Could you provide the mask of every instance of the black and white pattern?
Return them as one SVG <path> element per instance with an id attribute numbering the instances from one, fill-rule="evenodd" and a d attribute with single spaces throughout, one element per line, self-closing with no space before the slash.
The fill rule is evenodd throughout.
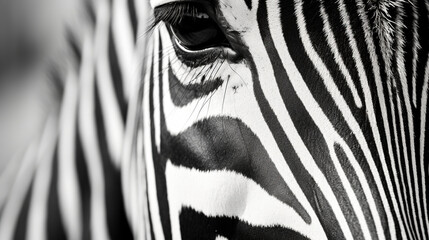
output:
<path id="1" fill-rule="evenodd" d="M 36 138 L 23 155 L 17 155 L 17 163 L 11 161 L 9 168 L 1 171 L 0 184 L 5 196 L 0 202 L 0 239 L 134 239 L 126 214 L 121 183 L 121 155 L 123 138 L 129 99 L 139 76 L 138 61 L 140 51 L 137 44 L 139 28 L 137 23 L 146 22 L 148 7 L 143 1 L 101 0 L 99 1 L 82 1 L 84 12 L 79 27 L 72 22 L 66 36 L 71 59 L 57 59 L 67 63 L 55 77 L 58 84 L 63 84 L 59 111 L 53 110 L 40 137 Z M 16 176 L 10 176 L 9 169 L 12 173 L 17 172 Z"/>
<path id="2" fill-rule="evenodd" d="M 429 239 L 429 219 L 427 182 L 429 171 L 427 152 L 429 59 L 429 1 L 297 0 L 150 0 L 95 0 L 86 2 L 87 17 L 78 34 L 68 31 L 68 47 L 73 56 L 55 77 L 63 83 L 60 110 L 52 112 L 41 135 L 0 174 L 0 224 L 0 239 Z M 233 44 L 215 55 L 212 48 L 205 51 L 193 51 L 184 47 L 167 23 L 162 21 L 154 27 L 146 42 L 140 34 L 148 22 L 147 6 L 149 2 L 161 15 L 168 5 L 178 7 L 180 15 L 186 13 L 180 4 L 201 4 L 214 10 L 211 14 L 199 13 L 199 19 L 213 18 Z"/>
<path id="3" fill-rule="evenodd" d="M 136 210 L 131 217 L 138 239 L 429 239 L 429 228 L 427 179 L 429 172 L 426 134 L 429 70 L 429 1 L 347 1 L 266 0 L 202 1 L 213 7 L 224 28 L 242 48 L 235 49 L 241 56 L 239 60 L 220 57 L 202 64 L 190 64 L 184 60 L 180 44 L 164 22 L 157 26 L 152 34 L 144 79 L 132 109 L 127 141 L 124 162 L 129 206 Z M 162 11 L 163 7 L 185 1 L 153 0 L 151 5 Z"/>

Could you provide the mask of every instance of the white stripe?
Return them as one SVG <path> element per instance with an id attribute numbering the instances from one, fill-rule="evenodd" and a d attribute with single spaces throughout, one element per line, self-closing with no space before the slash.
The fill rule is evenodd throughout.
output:
<path id="1" fill-rule="evenodd" d="M 143 148 L 143 133 L 141 129 L 137 132 L 138 136 L 137 141 L 137 146 L 141 146 L 137 150 L 137 160 L 136 164 L 137 174 L 137 186 L 138 190 L 137 194 L 138 194 L 139 209 L 141 209 L 140 213 L 139 226 L 141 226 L 139 230 L 140 230 L 139 235 L 141 239 L 150 240 L 152 236 L 150 235 L 151 229 L 149 215 L 148 203 L 147 192 L 146 182 L 147 176 L 145 167 L 146 167 L 143 156 L 144 153 Z M 144 187 L 142 186 L 144 183 Z"/>
<path id="2" fill-rule="evenodd" d="M 380 77 L 380 70 L 374 44 L 374 40 L 371 33 L 373 31 L 369 25 L 365 10 L 364 9 L 365 4 L 360 0 L 356 0 L 358 4 L 358 14 L 362 22 L 363 26 L 362 26 L 365 33 L 365 39 L 371 61 L 377 92 L 378 100 L 380 108 L 388 146 L 389 159 L 394 159 L 393 156 L 392 144 L 389 140 L 391 137 L 387 115 L 387 111 L 381 78 Z M 394 211 L 398 221 L 402 239 L 406 239 L 403 220 L 399 212 L 397 201 L 394 194 L 392 183 L 385 159 L 384 152 L 381 144 L 380 135 L 378 131 L 374 110 L 372 106 L 373 103 L 367 79 L 361 79 L 362 81 L 364 92 L 368 100 L 367 105 L 369 113 L 371 127 L 378 152 L 381 162 L 384 175 L 386 178 L 389 194 L 393 199 L 392 199 Z M 393 238 L 397 236 L 392 214 L 383 189 L 379 187 L 384 207 L 385 207 L 390 233 Z M 379 178 L 375 180 L 379 185 L 381 181 Z"/>
<path id="3" fill-rule="evenodd" d="M 140 239 L 137 237 L 139 232 L 138 215 L 134 209 L 138 209 L 138 200 L 136 196 L 138 192 L 137 184 L 136 161 L 141 160 L 136 157 L 134 151 L 135 142 L 134 138 L 135 132 L 135 121 L 137 117 L 137 99 L 131 99 L 130 111 L 127 117 L 127 122 L 125 131 L 125 135 L 123 144 L 123 148 L 121 166 L 121 171 L 122 191 L 124 198 L 124 205 L 125 209 L 132 231 L 133 235 L 135 239 Z M 145 185 L 143 181 L 143 186 L 143 189 Z"/>
<path id="4" fill-rule="evenodd" d="M 425 215 L 424 220 L 426 222 L 426 226 L 429 226 L 428 204 L 427 193 L 427 185 L 425 175 L 429 170 L 425 168 L 425 157 L 427 158 L 429 157 L 424 155 L 427 154 L 427 150 L 425 153 L 425 148 L 428 148 L 425 145 L 425 141 L 427 130 L 426 132 L 427 114 L 428 101 L 429 81 L 429 53 L 428 58 L 426 65 L 424 78 L 424 82 L 422 92 L 421 103 L 420 124 L 420 164 L 423 197 L 423 211 Z"/>
<path id="5" fill-rule="evenodd" d="M 0 219 L 0 239 L 6 240 L 10 239 L 14 236 L 16 225 L 18 220 L 19 214 L 23 206 L 25 198 L 30 186 L 34 173 L 34 167 L 36 162 L 37 144 L 33 142 L 28 148 L 25 155 L 15 180 L 7 201 L 4 207 L 2 215 Z"/>
<path id="6" fill-rule="evenodd" d="M 146 33 L 148 24 L 150 23 L 151 15 L 151 11 L 153 10 L 150 5 L 150 2 L 148 1 L 134 0 L 136 13 L 137 15 L 138 22 L 137 27 L 138 25 L 137 32 L 137 39 L 138 39 L 142 38 L 145 33 Z"/>
<path id="7" fill-rule="evenodd" d="M 0 207 L 3 207 L 7 200 L 17 173 L 22 165 L 22 161 L 24 160 L 24 156 L 27 150 L 27 149 L 20 150 L 22 151 L 17 151 L 17 152 L 11 159 L 7 164 L 7 165 L 3 170 L 0 176 Z"/>
<path id="8" fill-rule="evenodd" d="M 152 94 L 153 92 L 153 115 L 152 115 L 154 122 L 154 129 L 151 129 L 151 132 L 153 132 L 155 137 L 155 142 L 152 142 L 153 145 L 156 146 L 158 152 L 160 152 L 161 146 L 161 132 L 160 109 L 160 84 L 162 80 L 160 78 L 165 76 L 168 77 L 168 74 L 164 74 L 166 68 L 168 70 L 168 60 L 163 53 L 160 54 L 161 41 L 161 37 L 158 33 L 157 45 L 155 45 L 153 53 L 154 58 L 154 62 L 153 66 L 154 68 L 153 77 L 154 81 Z M 165 49 L 163 45 L 162 44 L 162 48 Z M 159 68 L 161 70 L 159 73 Z"/>
<path id="9" fill-rule="evenodd" d="M 394 177 L 399 198 L 399 203 L 400 209 L 402 213 L 402 217 L 405 219 L 407 216 L 409 219 L 409 211 L 404 210 L 408 205 L 408 198 L 409 197 L 405 196 L 407 192 L 404 177 L 403 168 L 399 167 L 399 172 L 396 168 L 396 163 L 391 164 Z M 396 152 L 398 165 L 401 166 L 403 159 L 399 157 L 401 149 L 399 145 L 399 138 L 398 136 L 399 130 L 397 126 L 395 106 L 393 103 L 393 98 L 389 97 L 390 105 L 390 109 L 392 113 L 392 118 L 393 132 Z M 404 224 L 405 224 L 405 230 L 411 233 L 410 224 L 407 219 Z M 394 96 L 393 95 L 392 88 L 391 84 L 387 84 L 389 96 Z M 399 184 L 398 171 L 400 178 L 400 183 L 403 190 L 402 192 Z"/>
<path id="10" fill-rule="evenodd" d="M 397 68 L 399 75 L 400 79 L 400 83 L 402 87 L 402 93 L 404 101 L 407 118 L 407 122 L 410 147 L 411 155 L 411 160 L 413 175 L 411 178 L 409 168 L 408 145 L 405 139 L 405 133 L 404 131 L 403 147 L 405 159 L 407 176 L 408 180 L 408 184 L 410 191 L 411 203 L 411 208 L 414 224 L 414 230 L 419 239 L 422 239 L 421 233 L 418 229 L 418 222 L 423 230 L 423 221 L 421 213 L 421 208 L 420 201 L 416 201 L 417 203 L 417 212 L 415 206 L 415 197 L 418 196 L 420 190 L 419 188 L 417 172 L 416 152 L 415 145 L 415 138 L 413 116 L 409 93 L 407 75 L 405 67 L 404 50 L 405 43 L 403 33 L 403 17 L 404 13 L 402 8 L 399 6 L 398 11 L 397 24 L 396 24 L 399 29 L 397 31 L 397 36 L 398 48 L 396 52 L 397 54 Z M 411 179 L 414 179 L 414 184 L 411 183 Z M 400 120 L 402 120 L 402 114 L 400 114 Z M 400 110 L 401 108 L 400 103 L 398 107 Z M 417 214 L 420 217 L 417 221 Z M 398 104 L 400 102 L 398 98 Z"/>
<path id="11" fill-rule="evenodd" d="M 399 129 L 401 138 L 402 148 L 402 153 L 404 157 L 403 161 L 405 162 L 405 171 L 407 178 L 407 184 L 403 183 L 405 188 L 403 190 L 405 195 L 407 207 L 406 210 L 408 219 L 407 224 L 407 225 L 411 226 L 409 228 L 410 234 L 416 234 L 415 231 L 416 230 L 412 225 L 411 221 L 411 217 L 416 212 L 412 211 L 410 213 L 410 209 L 408 208 L 408 204 L 413 205 L 414 205 L 413 198 L 409 196 L 413 194 L 413 193 L 410 193 L 406 190 L 410 190 L 412 192 L 411 188 L 412 188 L 409 170 L 409 161 L 407 153 L 408 150 L 407 145 L 405 134 L 403 115 L 401 103 L 401 101 L 398 95 L 396 93 L 396 100 L 399 104 L 397 105 L 398 109 L 399 125 Z M 409 203 L 408 198 L 410 198 L 411 204 Z"/>
<path id="12" fill-rule="evenodd" d="M 346 33 L 349 40 L 350 45 L 361 82 L 365 100 L 365 104 L 368 110 L 368 116 L 370 120 L 372 130 L 377 146 L 377 150 L 381 160 L 384 162 L 384 152 L 380 143 L 380 138 L 377 126 L 377 121 L 375 118 L 375 112 L 373 108 L 373 99 L 371 95 L 371 91 L 368 83 L 368 79 L 364 68 L 362 59 L 358 49 L 357 43 L 352 30 L 350 19 L 343 0 L 339 0 L 339 9 L 343 23 L 346 29 Z M 378 189 L 381 195 L 382 201 L 386 212 L 391 233 L 392 236 L 396 236 L 394 223 L 390 211 L 385 193 L 378 174 L 374 174 Z M 373 63 L 378 60 L 376 60 L 375 50 L 369 49 L 370 56 L 372 60 L 374 75 L 377 84 L 381 83 L 378 66 Z M 387 116 L 383 93 L 379 91 L 378 85 L 377 88 L 378 93 L 383 95 L 379 99 L 382 112 L 384 117 L 383 118 L 385 126 L 389 126 L 387 122 Z M 390 193 L 394 196 L 394 193 L 391 186 L 390 176 L 386 168 L 383 168 L 387 178 Z M 367 25 L 361 10 L 362 5 L 359 3 L 358 9 L 360 10 L 359 14 L 363 23 L 363 30 L 368 31 L 365 26 Z M 388 146 L 390 159 L 393 159 L 393 155 L 391 143 L 392 142 L 388 141 Z M 372 40 L 365 36 L 365 38 L 368 48 L 373 48 Z M 390 139 L 390 129 L 386 127 L 386 133 L 387 139 Z M 376 168 L 373 164 L 371 170 L 375 173 L 377 172 Z M 394 205 L 398 202 L 393 199 Z M 396 186 L 398 186 L 398 182 L 395 180 Z"/>
<path id="13" fill-rule="evenodd" d="M 143 89 L 142 84 L 142 80 L 148 76 L 141 78 L 143 71 L 150 69 L 152 62 L 150 57 L 146 57 L 145 53 L 150 52 L 151 45 L 147 46 L 148 39 L 137 36 L 137 42 L 135 50 L 134 48 L 135 56 L 134 62 L 136 69 L 136 73 L 131 75 L 135 76 L 135 81 L 130 82 L 129 110 L 126 119 L 126 125 L 122 148 L 121 167 L 121 176 L 124 201 L 124 205 L 133 233 L 135 239 L 145 239 L 150 240 L 149 216 L 147 207 L 146 184 L 146 177 L 143 153 L 139 152 L 136 155 L 135 151 L 143 150 L 142 148 L 143 144 L 135 143 L 140 139 L 134 139 L 142 136 L 137 132 L 140 127 L 135 124 L 141 124 L 141 120 L 137 121 L 137 118 L 141 119 L 141 109 Z M 137 17 L 138 35 L 141 28 L 145 28 L 147 21 L 141 21 L 142 18 L 149 18 L 149 10 L 148 1 L 133 1 Z M 147 66 L 145 69 L 143 63 Z M 135 209 L 141 209 L 138 211 Z"/>
<path id="14" fill-rule="evenodd" d="M 131 88 L 137 80 L 137 69 L 135 63 L 135 41 L 132 28 L 129 11 L 127 6 L 128 4 L 126 0 L 114 0 L 112 8 L 112 18 L 113 38 L 115 42 L 116 52 L 118 58 L 118 62 L 120 67 L 123 80 L 123 90 L 125 99 L 128 101 L 132 90 Z"/>
<path id="15" fill-rule="evenodd" d="M 95 88 L 94 69 L 95 65 L 93 57 L 94 57 L 91 53 L 92 46 L 88 43 L 87 45 L 88 49 L 84 48 L 84 53 L 88 61 L 82 64 L 82 74 L 80 77 L 80 88 L 81 93 L 79 105 L 79 131 L 82 141 L 83 151 L 88 169 L 89 180 L 91 189 L 91 209 L 90 216 L 91 237 L 94 239 L 109 239 L 107 229 L 106 215 L 105 196 L 103 170 L 101 163 L 102 159 L 100 153 L 97 131 L 95 120 L 95 99 L 94 92 Z M 98 78 L 103 77 L 99 75 Z"/>
<path id="16" fill-rule="evenodd" d="M 413 42 L 412 47 L 413 45 L 412 75 L 412 99 L 414 107 L 417 107 L 417 99 L 416 92 L 417 92 L 416 88 L 417 68 L 418 56 L 418 52 L 421 48 L 418 29 L 419 29 L 419 25 L 418 24 L 420 19 L 419 18 L 420 16 L 418 12 L 418 1 L 416 0 L 412 0 L 411 4 L 413 9 L 413 22 L 412 26 L 413 30 Z"/>
<path id="17" fill-rule="evenodd" d="M 237 218 L 252 226 L 266 227 L 279 226 L 291 229 L 305 236 L 309 236 L 312 230 L 303 220 L 294 209 L 269 194 L 260 186 L 253 181 L 237 173 L 225 170 L 202 172 L 198 170 L 175 166 L 168 159 L 166 167 L 166 171 L 167 193 L 170 211 L 170 216 L 173 240 L 181 240 L 179 215 L 183 207 L 189 207 L 209 217 L 217 217 L 222 216 Z"/>
<path id="18" fill-rule="evenodd" d="M 357 107 L 360 108 L 362 107 L 362 101 L 358 93 L 357 89 L 345 64 L 340 54 L 330 23 L 324 6 L 322 1 L 321 6 L 320 12 L 323 20 L 323 29 L 326 36 L 327 41 L 330 47 L 333 54 L 334 54 L 334 58 L 340 70 L 343 75 L 350 90 L 354 99 L 354 101 Z"/>
<path id="19" fill-rule="evenodd" d="M 137 148 L 138 146 L 137 153 L 137 169 L 138 179 L 137 177 L 138 182 L 136 187 L 140 190 L 138 193 L 138 197 L 140 206 L 143 210 L 139 224 L 139 226 L 145 226 L 140 229 L 146 229 L 140 234 L 143 239 L 148 240 L 152 239 L 150 222 L 149 215 L 149 210 L 148 205 L 149 207 L 147 192 L 147 183 L 146 162 L 144 158 L 145 151 L 144 147 L 144 133 L 142 127 L 143 122 L 139 121 L 137 136 Z M 148 57 L 147 65 L 146 69 L 150 69 L 153 63 L 152 58 Z M 150 75 L 148 71 L 145 77 L 146 81 L 142 84 L 148 83 Z M 151 52 L 152 45 L 151 41 L 149 46 L 148 51 Z M 145 184 L 144 188 L 142 188 L 141 184 Z M 142 115 L 138 115 L 140 120 Z M 142 87 L 142 92 L 144 89 Z M 139 100 L 143 98 L 138 98 Z M 140 114 L 142 114 L 140 110 Z"/>
<path id="20" fill-rule="evenodd" d="M 57 119 L 54 117 L 47 120 L 46 129 L 39 148 L 39 152 L 37 156 L 38 162 L 37 170 L 35 179 L 33 183 L 32 198 L 29 209 L 27 221 L 27 226 L 26 239 L 41 240 L 46 239 L 47 220 L 49 188 L 51 183 L 52 170 L 52 166 L 57 138 Z"/>
<path id="21" fill-rule="evenodd" d="M 370 240 L 370 233 L 362 210 L 355 194 L 339 162 L 333 149 L 335 143 L 339 143 L 346 153 L 351 151 L 343 140 L 336 132 L 329 120 L 320 108 L 307 87 L 301 76 L 296 68 L 295 64 L 290 57 L 282 35 L 282 30 L 274 24 L 273 19 L 270 23 L 275 46 L 281 54 L 281 58 L 285 66 L 288 66 L 286 70 L 290 78 L 295 90 L 312 118 L 321 131 L 328 145 L 331 149 L 331 157 L 336 168 L 339 176 L 344 184 L 344 189 L 346 190 L 357 217 L 359 220 L 365 238 Z M 302 1 L 295 1 L 296 12 L 301 37 L 305 48 L 310 58 L 314 63 L 329 91 L 348 122 L 352 129 L 358 129 L 357 123 L 353 122 L 353 117 L 347 105 L 338 90 L 323 63 L 312 47 L 306 28 L 305 21 L 302 12 Z M 369 187 L 367 184 L 365 176 L 357 161 L 352 154 L 348 154 L 349 160 L 353 167 L 361 183 L 374 219 L 379 236 L 382 236 L 382 229 L 378 213 Z M 276 12 L 273 8 L 269 8 L 268 13 Z M 343 230 L 349 231 L 348 227 Z M 347 235 L 345 231 L 346 237 L 352 237 Z M 359 135 L 356 137 L 359 139 Z"/>
<path id="22" fill-rule="evenodd" d="M 71 76 L 69 76 L 66 83 L 60 119 L 60 133 L 58 147 L 58 183 L 57 187 L 61 216 L 64 223 L 65 231 L 69 239 L 80 239 L 82 234 L 81 207 L 81 202 L 75 163 L 75 147 L 76 127 L 77 105 L 79 100 L 78 81 Z M 82 65 L 87 64 L 91 64 L 85 51 L 89 51 L 90 47 L 89 43 L 90 39 L 86 39 L 83 47 L 84 52 Z"/>
<path id="23" fill-rule="evenodd" d="M 129 103 L 129 111 L 127 117 L 126 130 L 123 145 L 123 151 L 121 171 L 123 192 L 126 212 L 131 224 L 135 239 L 145 239 L 150 240 L 150 234 L 148 202 L 146 191 L 146 177 L 143 148 L 143 136 L 141 128 L 142 120 L 142 113 L 143 95 L 144 89 L 142 84 L 148 81 L 149 75 L 148 69 L 151 69 L 152 62 L 152 58 L 148 57 L 145 61 L 146 66 L 143 80 L 135 83 L 134 90 L 131 95 Z M 139 40 L 137 52 L 137 56 L 144 56 L 143 52 L 151 52 L 151 41 L 147 47 L 145 41 Z M 141 209 L 138 211 L 135 209 Z"/>
<path id="24" fill-rule="evenodd" d="M 154 165 L 153 164 L 152 150 L 151 148 L 152 144 L 150 132 L 151 131 L 150 122 L 150 116 L 149 111 L 150 107 L 149 100 L 149 76 L 148 74 L 146 79 L 145 77 L 144 92 L 143 109 L 144 127 L 143 125 L 144 136 L 144 146 L 146 146 L 144 150 L 144 154 L 146 163 L 147 174 L 148 194 L 149 204 L 153 230 L 155 238 L 160 240 L 165 239 L 160 217 L 159 210 L 156 185 Z M 156 72 L 159 62 L 157 51 L 159 47 L 159 35 L 157 30 L 153 34 L 154 47 L 152 53 L 155 59 L 152 65 L 153 77 L 154 84 L 158 84 L 158 73 Z"/>
<path id="25" fill-rule="evenodd" d="M 95 41 L 96 57 L 97 85 L 103 117 L 105 127 L 105 131 L 109 152 L 115 166 L 119 168 L 120 164 L 120 158 L 122 143 L 124 132 L 124 124 L 122 121 L 121 113 L 115 92 L 109 65 L 108 49 L 109 33 L 109 8 L 107 0 L 102 0 L 97 2 L 97 16 L 96 37 Z"/>

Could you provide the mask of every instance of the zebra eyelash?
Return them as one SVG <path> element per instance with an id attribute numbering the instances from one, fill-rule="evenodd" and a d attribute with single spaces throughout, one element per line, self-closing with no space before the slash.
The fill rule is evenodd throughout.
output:
<path id="1" fill-rule="evenodd" d="M 162 22 L 166 23 L 172 26 L 179 24 L 185 16 L 194 17 L 198 17 L 202 15 L 200 14 L 205 14 L 205 12 L 201 6 L 192 2 L 176 2 L 174 3 L 170 3 L 155 7 L 154 12 L 154 18 L 152 23 L 149 28 L 149 31 L 153 30 L 156 26 Z"/>

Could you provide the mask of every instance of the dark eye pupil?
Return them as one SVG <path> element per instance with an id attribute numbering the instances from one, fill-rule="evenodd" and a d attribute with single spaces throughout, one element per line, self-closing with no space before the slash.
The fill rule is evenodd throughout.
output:
<path id="1" fill-rule="evenodd" d="M 209 18 L 202 18 L 190 16 L 184 16 L 179 23 L 172 26 L 172 30 L 179 41 L 183 46 L 191 50 L 200 50 L 206 48 L 217 46 L 224 46 L 228 43 L 223 33 L 219 28 L 216 22 Z"/>

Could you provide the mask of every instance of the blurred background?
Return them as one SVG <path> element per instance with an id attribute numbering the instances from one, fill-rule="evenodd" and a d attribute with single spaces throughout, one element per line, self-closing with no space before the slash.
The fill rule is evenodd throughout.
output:
<path id="1" fill-rule="evenodd" d="M 64 48 L 66 31 L 66 26 L 76 25 L 79 20 L 80 8 L 84 0 L 0 0 L 0 171 L 5 170 L 15 154 L 19 153 L 27 146 L 29 141 L 41 131 L 41 127 L 49 113 L 58 109 L 62 81 L 57 77 L 58 73 L 53 72 L 52 64 L 56 64 L 60 69 L 62 64 L 66 64 L 62 60 L 67 59 L 67 53 Z"/>

